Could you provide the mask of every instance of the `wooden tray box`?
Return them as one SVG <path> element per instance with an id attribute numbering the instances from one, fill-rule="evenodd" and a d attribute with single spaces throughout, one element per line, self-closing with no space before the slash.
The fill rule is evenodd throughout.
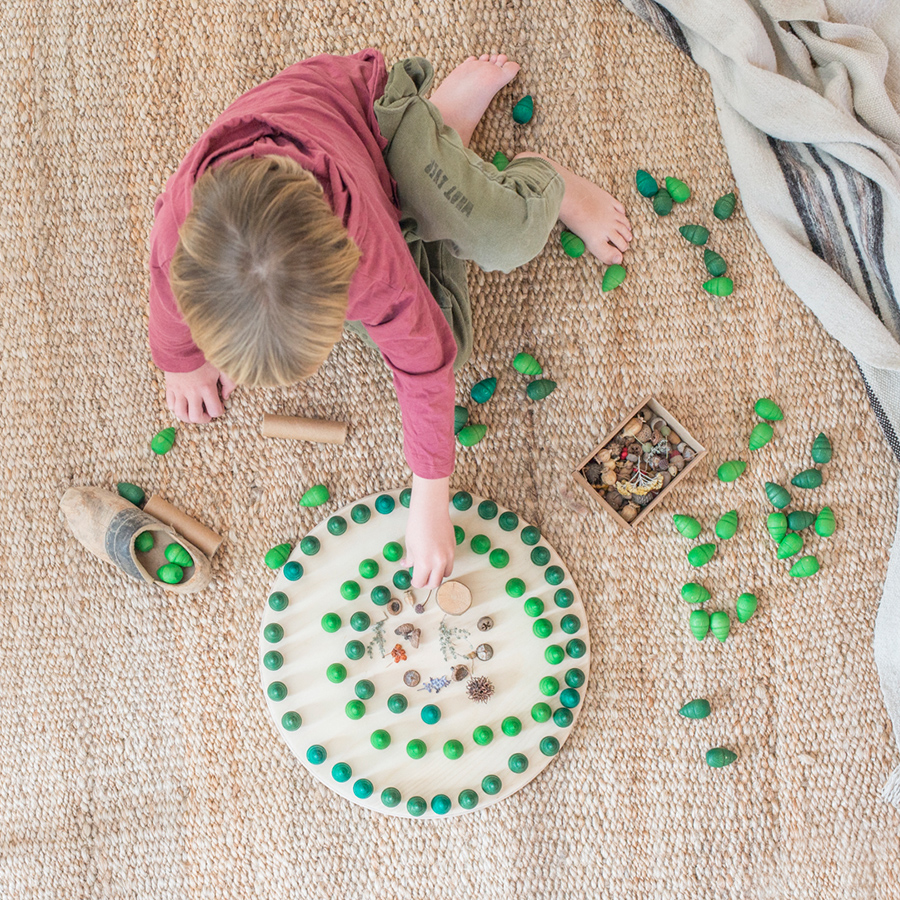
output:
<path id="1" fill-rule="evenodd" d="M 588 492 L 597 504 L 616 520 L 621 527 L 631 530 L 643 522 L 654 507 L 663 500 L 692 473 L 708 451 L 704 446 L 691 435 L 685 426 L 660 403 L 651 396 L 644 399 L 625 416 L 578 465 L 574 473 L 574 480 Z M 583 474 L 584 467 L 645 407 L 649 408 L 654 414 L 661 416 L 683 441 L 696 452 L 696 456 L 686 464 L 682 472 L 672 479 L 670 483 L 629 523 L 603 499 L 602 495 L 590 485 Z"/>

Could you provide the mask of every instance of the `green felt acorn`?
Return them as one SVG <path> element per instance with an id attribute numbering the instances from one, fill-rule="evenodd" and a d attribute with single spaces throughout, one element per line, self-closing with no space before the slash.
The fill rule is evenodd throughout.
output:
<path id="1" fill-rule="evenodd" d="M 722 297 L 731 295 L 733 292 L 733 281 L 727 277 L 721 276 L 709 280 L 703 283 L 702 288 L 712 295 Z"/>
<path id="2" fill-rule="evenodd" d="M 710 599 L 711 595 L 709 591 L 701 584 L 694 582 L 690 582 L 682 586 L 681 591 L 682 599 L 686 602 L 692 604 L 701 604 Z"/>
<path id="3" fill-rule="evenodd" d="M 156 575 L 159 580 L 169 584 L 177 584 L 182 581 L 184 573 L 182 567 L 176 564 L 170 562 L 160 567 L 157 571 Z"/>
<path id="4" fill-rule="evenodd" d="M 765 482 L 765 491 L 768 498 L 774 507 L 779 510 L 784 508 L 792 501 L 789 493 L 786 489 L 775 483 L 771 482 Z"/>
<path id="5" fill-rule="evenodd" d="M 509 158 L 501 151 L 496 151 L 492 160 L 493 165 L 500 171 L 504 171 L 508 166 L 510 162 Z"/>
<path id="6" fill-rule="evenodd" d="M 809 555 L 800 558 L 792 567 L 789 574 L 794 577 L 808 577 L 819 571 L 819 563 L 815 556 Z"/>
<path id="7" fill-rule="evenodd" d="M 182 568 L 193 566 L 193 559 L 186 549 L 176 542 L 171 542 L 165 549 L 164 553 L 165 557 L 170 563 L 174 563 Z"/>
<path id="8" fill-rule="evenodd" d="M 757 415 L 769 421 L 779 421 L 783 420 L 783 413 L 779 406 L 768 398 L 760 398 L 755 404 L 754 409 Z"/>
<path id="9" fill-rule="evenodd" d="M 766 422 L 761 422 L 756 425 L 752 431 L 749 440 L 749 449 L 752 451 L 758 450 L 765 446 L 772 438 L 774 432 L 772 426 Z"/>
<path id="10" fill-rule="evenodd" d="M 151 450 L 158 455 L 163 455 L 171 449 L 175 440 L 175 427 L 168 427 L 157 433 L 151 440 Z"/>
<path id="11" fill-rule="evenodd" d="M 697 698 L 687 703 L 679 710 L 679 714 L 684 717 L 692 719 L 703 719 L 710 715 L 711 707 L 708 700 L 701 698 Z"/>
<path id="12" fill-rule="evenodd" d="M 808 489 L 818 488 L 822 482 L 822 476 L 820 471 L 816 469 L 808 469 L 799 473 L 791 479 L 791 484 L 797 487 Z"/>
<path id="13" fill-rule="evenodd" d="M 730 619 L 726 611 L 714 611 L 710 616 L 710 630 L 713 634 L 723 644 L 726 640 L 730 631 Z"/>
<path id="14" fill-rule="evenodd" d="M 670 194 L 664 189 L 660 189 L 654 196 L 652 202 L 653 208 L 658 216 L 663 217 L 669 214 L 673 207 L 673 200 Z"/>
<path id="15" fill-rule="evenodd" d="M 716 218 L 723 221 L 728 219 L 733 213 L 736 205 L 736 196 L 733 191 L 722 196 L 715 202 L 713 212 Z"/>
<path id="16" fill-rule="evenodd" d="M 467 423 L 468 421 L 468 411 L 465 406 L 455 405 L 454 418 L 454 434 L 458 434 Z"/>
<path id="17" fill-rule="evenodd" d="M 635 178 L 636 184 L 638 191 L 643 197 L 650 198 L 654 196 L 659 190 L 658 184 L 652 176 L 645 170 L 638 169 Z"/>
<path id="18" fill-rule="evenodd" d="M 818 535 L 824 537 L 829 537 L 833 535 L 836 529 L 836 524 L 833 512 L 828 506 L 822 508 L 815 520 L 815 530 Z"/>
<path id="19" fill-rule="evenodd" d="M 829 463 L 832 457 L 832 447 L 830 441 L 824 433 L 820 433 L 814 440 L 811 450 L 811 455 L 814 462 L 818 464 L 825 464 Z"/>
<path id="20" fill-rule="evenodd" d="M 265 555 L 265 565 L 271 569 L 278 569 L 286 562 L 291 552 L 291 545 L 288 543 L 282 543 L 271 548 Z"/>
<path id="21" fill-rule="evenodd" d="M 674 201 L 680 204 L 685 202 L 690 198 L 691 194 L 690 188 L 682 181 L 673 177 L 667 177 L 665 180 L 666 189 Z"/>
<path id="22" fill-rule="evenodd" d="M 478 443 L 485 437 L 487 430 L 487 426 L 482 424 L 477 424 L 473 425 L 467 425 L 460 430 L 457 436 L 459 441 L 463 446 L 470 447 Z"/>
<path id="23" fill-rule="evenodd" d="M 715 526 L 715 532 L 718 538 L 722 540 L 729 540 L 736 532 L 738 524 L 738 518 L 737 511 L 733 509 L 722 515 Z"/>
<path id="24" fill-rule="evenodd" d="M 693 635 L 698 641 L 702 641 L 709 632 L 710 620 L 709 614 L 705 610 L 697 609 L 691 612 L 689 619 L 689 627 Z"/>
<path id="25" fill-rule="evenodd" d="M 519 124 L 525 124 L 529 122 L 533 116 L 534 104 L 533 99 L 531 95 L 524 95 L 515 105 L 512 113 L 514 121 Z"/>
<path id="26" fill-rule="evenodd" d="M 316 507 L 322 505 L 330 499 L 330 494 L 328 488 L 324 485 L 319 484 L 312 487 L 304 493 L 299 502 L 300 507 Z"/>
<path id="27" fill-rule="evenodd" d="M 727 270 L 727 264 L 721 255 L 707 248 L 704 251 L 704 264 L 710 274 L 715 277 L 723 276 Z"/>
<path id="28" fill-rule="evenodd" d="M 565 253 L 572 258 L 580 258 L 584 253 L 586 248 L 582 239 L 575 234 L 567 230 L 563 230 L 560 235 L 560 242 Z"/>
<path id="29" fill-rule="evenodd" d="M 513 360 L 513 366 L 519 373 L 530 376 L 540 375 L 544 372 L 541 365 L 535 358 L 529 354 L 524 352 L 519 352 Z"/>
<path id="30" fill-rule="evenodd" d="M 801 551 L 803 546 L 803 540 L 801 536 L 793 532 L 788 532 L 779 544 L 777 550 L 777 559 L 787 559 Z"/>
<path id="31" fill-rule="evenodd" d="M 800 531 L 814 524 L 816 516 L 810 512 L 801 510 L 797 510 L 788 514 L 788 528 L 792 531 Z"/>
<path id="32" fill-rule="evenodd" d="M 551 380 L 545 379 L 536 379 L 528 384 L 526 388 L 526 393 L 529 398 L 537 401 L 545 398 L 556 389 L 557 383 Z"/>
<path id="33" fill-rule="evenodd" d="M 736 612 L 739 622 L 744 623 L 748 621 L 756 612 L 758 604 L 758 599 L 753 593 L 742 593 L 738 598 L 736 604 Z"/>
<path id="34" fill-rule="evenodd" d="M 692 540 L 700 534 L 702 527 L 698 520 L 690 516 L 675 514 L 673 518 L 674 523 L 678 531 L 684 536 Z"/>
<path id="35" fill-rule="evenodd" d="M 786 515 L 779 512 L 768 514 L 766 526 L 769 534 L 773 541 L 780 544 L 786 534 L 788 526 L 788 520 Z"/>
<path id="36" fill-rule="evenodd" d="M 737 758 L 737 754 L 723 747 L 716 747 L 707 751 L 705 758 L 708 765 L 714 768 L 720 768 L 732 764 Z"/>
<path id="37" fill-rule="evenodd" d="M 480 404 L 486 403 L 493 395 L 497 384 L 497 377 L 491 377 L 482 380 L 473 385 L 471 389 L 471 395 L 474 401 Z"/>
<path id="38" fill-rule="evenodd" d="M 680 227 L 679 230 L 683 237 L 691 243 L 700 246 L 704 245 L 708 241 L 709 235 L 709 230 L 700 225 L 694 224 L 687 224 Z"/>
<path id="39" fill-rule="evenodd" d="M 613 290 L 623 283 L 627 274 L 626 269 L 621 265 L 617 264 L 613 264 L 608 267 L 604 273 L 601 287 L 603 292 L 608 292 Z"/>
<path id="40" fill-rule="evenodd" d="M 697 546 L 688 552 L 688 561 L 693 567 L 698 568 L 709 562 L 715 554 L 716 550 L 716 545 L 712 543 L 706 543 Z"/>
<path id="41" fill-rule="evenodd" d="M 146 496 L 144 490 L 138 486 L 127 482 L 119 482 L 117 485 L 117 490 L 120 496 L 137 506 L 143 503 Z"/>
<path id="42" fill-rule="evenodd" d="M 724 463 L 718 468 L 717 473 L 719 480 L 726 483 L 732 482 L 742 475 L 747 466 L 746 462 L 738 460 L 732 460 Z"/>

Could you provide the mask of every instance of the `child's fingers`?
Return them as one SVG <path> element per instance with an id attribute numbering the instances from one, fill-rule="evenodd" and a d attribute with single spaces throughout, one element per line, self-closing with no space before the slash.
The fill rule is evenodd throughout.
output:
<path id="1" fill-rule="evenodd" d="M 223 400 L 227 400 L 236 387 L 236 383 L 223 373 L 220 373 L 219 380 L 221 387 Z"/>
<path id="2" fill-rule="evenodd" d="M 218 386 L 216 385 L 209 389 L 205 389 L 202 393 L 202 401 L 208 415 L 213 418 L 220 416 L 224 413 L 224 407 L 218 393 Z"/>
<path id="3" fill-rule="evenodd" d="M 210 422 L 210 417 L 204 409 L 202 396 L 198 394 L 193 394 L 188 399 L 188 419 L 191 423 L 198 424 L 204 424 Z"/>
<path id="4" fill-rule="evenodd" d="M 171 407 L 177 418 L 185 422 L 190 421 L 189 416 L 187 398 L 183 393 L 174 397 L 174 405 Z"/>

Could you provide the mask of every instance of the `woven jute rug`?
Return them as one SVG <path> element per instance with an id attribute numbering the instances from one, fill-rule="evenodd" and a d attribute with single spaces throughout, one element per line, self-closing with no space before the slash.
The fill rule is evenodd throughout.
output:
<path id="1" fill-rule="evenodd" d="M 897 758 L 872 659 L 871 636 L 897 505 L 897 473 L 850 358 L 783 285 L 741 212 L 715 230 L 716 249 L 729 261 L 737 289 L 727 300 L 704 295 L 701 255 L 677 234 L 690 209 L 659 220 L 632 186 L 636 167 L 688 181 L 698 210 L 733 187 L 705 75 L 616 2 L 214 2 L 134 4 L 11 0 L 0 7 L 3 206 L 0 212 L 2 367 L 0 679 L 0 897 L 419 898 L 897 898 L 898 810 L 876 799 Z M 368 814 L 321 787 L 290 754 L 267 715 L 258 677 L 258 626 L 271 575 L 262 556 L 277 541 L 297 541 L 324 513 L 296 507 L 305 487 L 326 481 L 337 504 L 409 481 L 400 446 L 399 413 L 386 366 L 354 337 L 346 336 L 309 384 L 286 390 L 237 390 L 226 416 L 209 426 L 180 426 L 175 450 L 161 459 L 150 454 L 149 437 L 172 422 L 146 340 L 147 244 L 154 199 L 192 142 L 231 99 L 302 57 L 380 47 L 389 62 L 411 54 L 429 57 L 441 77 L 470 52 L 504 51 L 524 65 L 477 130 L 473 147 L 484 155 L 537 148 L 606 185 L 628 206 L 635 232 L 625 285 L 604 296 L 597 262 L 566 258 L 555 239 L 533 263 L 509 275 L 470 273 L 476 329 L 474 358 L 457 379 L 461 403 L 476 380 L 498 374 L 497 394 L 478 412 L 491 431 L 480 445 L 460 452 L 452 485 L 492 497 L 539 525 L 573 572 L 587 607 L 594 657 L 584 712 L 559 758 L 523 791 L 493 808 L 446 821 L 412 822 Z M 113 487 L 121 479 L 142 484 L 224 535 L 208 591 L 179 599 L 137 584 L 85 552 L 66 529 L 58 501 L 73 483 Z M 572 468 L 623 413 L 648 393 L 660 398 L 711 451 L 699 471 L 630 535 L 572 483 Z M 836 450 L 815 502 L 833 507 L 839 531 L 817 545 L 821 574 L 805 581 L 791 580 L 764 532 L 763 480 L 786 481 L 807 464 L 809 442 L 822 430 Z M 723 645 L 691 638 L 678 588 L 693 575 L 670 514 L 691 513 L 706 525 L 736 506 L 743 524 L 702 578 L 724 609 L 745 589 L 760 596 L 760 612 Z M 344 447 L 266 441 L 259 432 L 266 411 L 348 421 Z M 743 455 L 760 396 L 775 398 L 786 412 L 775 439 L 734 486 L 716 480 L 718 463 Z M 523 348 L 536 356 L 560 388 L 540 404 L 527 403 L 508 363 Z M 711 699 L 713 716 L 689 723 L 676 710 L 695 695 Z M 510 104 L 526 91 L 536 98 L 532 124 L 514 126 Z M 724 744 L 740 754 L 728 769 L 708 769 L 702 754 Z"/>

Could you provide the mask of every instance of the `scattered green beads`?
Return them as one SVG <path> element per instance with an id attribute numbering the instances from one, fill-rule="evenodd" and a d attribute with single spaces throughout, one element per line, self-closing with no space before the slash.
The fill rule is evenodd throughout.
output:
<path id="1" fill-rule="evenodd" d="M 281 723 L 283 728 L 288 731 L 295 731 L 299 729 L 302 723 L 301 715 L 293 711 L 285 713 L 282 717 Z"/>
<path id="2" fill-rule="evenodd" d="M 581 629 L 581 621 L 577 616 L 569 614 L 562 617 L 560 624 L 560 626 L 563 632 L 569 634 L 575 634 Z"/>
<path id="3" fill-rule="evenodd" d="M 542 723 L 549 721 L 552 715 L 551 707 L 547 703 L 539 702 L 534 704 L 531 710 L 531 714 L 532 718 L 535 722 Z"/>
<path id="4" fill-rule="evenodd" d="M 366 709 L 365 705 L 361 700 L 355 699 L 347 702 L 345 709 L 346 716 L 353 720 L 357 720 L 361 718 L 365 715 Z"/>
<path id="5" fill-rule="evenodd" d="M 364 524 L 371 518 L 371 511 L 367 505 L 363 504 L 357 504 L 352 508 L 350 513 L 352 521 L 358 524 Z"/>
<path id="6" fill-rule="evenodd" d="M 506 582 L 505 588 L 507 595 L 514 598 L 519 598 L 525 593 L 526 586 L 523 580 L 519 578 L 513 578 Z"/>
<path id="7" fill-rule="evenodd" d="M 382 552 L 386 560 L 393 562 L 399 561 L 403 555 L 403 547 L 399 542 L 393 541 L 385 545 Z"/>
<path id="8" fill-rule="evenodd" d="M 581 669 L 575 668 L 571 668 L 565 674 L 564 679 L 567 686 L 571 688 L 579 688 L 585 683 L 585 674 Z"/>
<path id="9" fill-rule="evenodd" d="M 359 572 L 362 577 L 368 579 L 374 578 L 378 575 L 379 569 L 378 563 L 373 559 L 365 559 L 359 563 Z"/>
<path id="10" fill-rule="evenodd" d="M 712 559 L 716 551 L 716 545 L 711 543 L 706 543 L 693 548 L 687 555 L 688 561 L 693 567 L 700 567 L 706 564 Z"/>
<path id="11" fill-rule="evenodd" d="M 514 513 L 508 511 L 501 514 L 498 520 L 498 523 L 501 529 L 508 532 L 515 530 L 518 526 L 519 521 L 518 516 Z"/>
<path id="12" fill-rule="evenodd" d="M 441 715 L 441 711 L 439 707 L 434 704 L 428 704 L 421 709 L 421 716 L 422 720 L 425 724 L 432 725 L 440 721 Z"/>
<path id="13" fill-rule="evenodd" d="M 272 643 L 278 643 L 283 639 L 284 633 L 283 627 L 277 623 L 270 623 L 264 627 L 264 637 L 267 642 Z"/>
<path id="14" fill-rule="evenodd" d="M 334 765 L 332 769 L 332 776 L 334 780 L 340 783 L 347 782 L 352 776 L 352 768 L 346 763 L 341 762 Z"/>
<path id="15" fill-rule="evenodd" d="M 267 690 L 267 694 L 270 699 L 277 702 L 283 700 L 287 695 L 287 687 L 281 682 L 276 681 L 269 684 Z"/>
<path id="16" fill-rule="evenodd" d="M 498 793 L 502 788 L 502 783 L 500 778 L 495 775 L 488 775 L 483 778 L 481 785 L 483 791 L 487 794 L 493 795 Z"/>
<path id="17" fill-rule="evenodd" d="M 501 729 L 504 735 L 509 736 L 516 736 L 522 731 L 522 723 L 516 716 L 509 716 L 504 718 L 501 724 Z"/>
<path id="18" fill-rule="evenodd" d="M 531 597 L 525 601 L 524 608 L 527 615 L 531 617 L 538 617 L 544 612 L 545 606 L 543 601 L 539 598 L 535 597 Z"/>
<path id="19" fill-rule="evenodd" d="M 290 581 L 297 581 L 302 577 L 303 573 L 302 565 L 296 561 L 289 561 L 284 566 L 281 573 Z"/>
<path id="20" fill-rule="evenodd" d="M 143 503 L 146 497 L 145 492 L 139 486 L 126 482 L 119 482 L 117 485 L 117 492 L 125 499 L 137 506 Z"/>
<path id="21" fill-rule="evenodd" d="M 709 750 L 706 754 L 706 762 L 710 767 L 719 768 L 729 765 L 737 759 L 737 755 L 726 748 L 717 747 Z"/>
<path id="22" fill-rule="evenodd" d="M 469 789 L 464 789 L 459 795 L 458 800 L 459 804 L 463 809 L 470 810 L 476 807 L 479 801 L 477 793 L 473 790 Z"/>
<path id="23" fill-rule="evenodd" d="M 452 808 L 452 802 L 448 796 L 443 794 L 437 794 L 432 799 L 431 808 L 437 815 L 444 815 Z"/>
<path id="24" fill-rule="evenodd" d="M 574 719 L 572 712 L 568 708 L 562 707 L 553 712 L 553 720 L 556 725 L 561 728 L 569 727 Z"/>
<path id="25" fill-rule="evenodd" d="M 822 508 L 815 520 L 815 530 L 818 535 L 824 537 L 829 537 L 833 535 L 836 529 L 836 521 L 832 510 L 827 506 Z"/>
<path id="26" fill-rule="evenodd" d="M 407 487 L 402 490 L 399 496 L 400 504 L 405 508 L 410 508 L 412 489 Z"/>
<path id="27" fill-rule="evenodd" d="M 740 460 L 730 460 L 720 465 L 717 471 L 717 475 L 720 481 L 727 483 L 733 482 L 742 475 L 746 469 L 747 463 Z"/>
<path id="28" fill-rule="evenodd" d="M 702 719 L 710 715 L 711 707 L 709 701 L 704 698 L 698 698 L 688 702 L 679 710 L 679 714 L 685 718 L 696 719 Z"/>
<path id="29" fill-rule="evenodd" d="M 373 792 L 373 786 L 371 781 L 367 779 L 361 778 L 356 781 L 353 786 L 353 792 L 355 796 L 361 799 L 367 799 Z"/>
<path id="30" fill-rule="evenodd" d="M 461 489 L 455 493 L 452 499 L 452 502 L 455 508 L 461 511 L 468 510 L 472 505 L 473 499 L 470 493 Z"/>
<path id="31" fill-rule="evenodd" d="M 373 682 L 368 679 L 361 679 L 355 686 L 354 690 L 357 697 L 362 700 L 370 699 L 374 695 L 375 691 Z"/>
<path id="32" fill-rule="evenodd" d="M 576 707 L 580 702 L 580 694 L 575 688 L 566 688 L 560 692 L 560 702 L 563 707 L 570 709 Z"/>
<path id="33" fill-rule="evenodd" d="M 385 749 L 390 746 L 391 740 L 390 734 L 385 729 L 378 729 L 372 733 L 370 740 L 374 749 L 381 750 Z"/>
<path id="34" fill-rule="evenodd" d="M 791 501 L 791 497 L 788 491 L 776 483 L 770 482 L 765 482 L 765 492 L 771 504 L 778 510 L 785 508 Z"/>
<path id="35" fill-rule="evenodd" d="M 453 760 L 459 759 L 463 755 L 464 751 L 463 745 L 460 741 L 453 739 L 445 742 L 443 749 L 444 754 L 448 759 Z"/>
<path id="36" fill-rule="evenodd" d="M 551 645 L 545 649 L 545 660 L 551 665 L 556 665 L 562 662 L 565 658 L 565 651 L 560 645 Z"/>
<path id="37" fill-rule="evenodd" d="M 796 510 L 788 514 L 788 528 L 793 531 L 800 531 L 805 529 L 814 524 L 816 516 L 808 511 L 800 510 Z"/>
<path id="38" fill-rule="evenodd" d="M 553 630 L 553 626 L 549 619 L 543 618 L 538 618 L 533 624 L 533 632 L 536 637 L 543 639 L 549 637 Z"/>
<path id="39" fill-rule="evenodd" d="M 546 696 L 553 696 L 559 691 L 560 687 L 558 679 L 553 676 L 544 676 L 539 683 L 539 689 L 542 694 Z"/>
<path id="40" fill-rule="evenodd" d="M 327 753 L 324 747 L 320 745 L 312 745 L 307 751 L 306 757 L 309 762 L 314 765 L 321 765 L 327 758 Z"/>
<path id="41" fill-rule="evenodd" d="M 395 714 L 401 714 L 408 708 L 408 701 L 404 694 L 396 693 L 388 697 L 387 706 L 389 711 Z"/>
<path id="42" fill-rule="evenodd" d="M 369 615 L 362 611 L 358 611 L 351 616 L 350 623 L 351 627 L 354 631 L 361 632 L 366 631 L 369 627 L 371 623 L 371 619 Z"/>
<path id="43" fill-rule="evenodd" d="M 134 546 L 136 551 L 146 553 L 154 547 L 155 541 L 153 533 L 149 531 L 144 531 L 137 535 Z"/>
<path id="44" fill-rule="evenodd" d="M 414 796 L 407 801 L 407 810 L 411 816 L 419 817 L 427 811 L 427 803 L 424 798 L 418 796 Z"/>
<path id="45" fill-rule="evenodd" d="M 473 734 L 473 739 L 478 745 L 485 746 L 492 742 L 494 734 L 492 729 L 489 726 L 483 725 L 475 728 Z"/>
<path id="46" fill-rule="evenodd" d="M 420 759 L 426 754 L 427 748 L 424 742 L 420 739 L 413 739 L 407 743 L 407 754 L 413 759 Z"/>
<path id="47" fill-rule="evenodd" d="M 700 522 L 695 518 L 690 516 L 679 514 L 673 514 L 673 520 L 677 530 L 685 537 L 692 540 L 699 536 L 702 529 Z"/>
<path id="48" fill-rule="evenodd" d="M 586 649 L 586 644 L 580 639 L 574 638 L 566 644 L 566 651 L 569 656 L 573 658 L 579 658 L 585 655 Z"/>
<path id="49" fill-rule="evenodd" d="M 540 741 L 539 748 L 542 754 L 549 757 L 555 756 L 558 752 L 560 747 L 559 741 L 554 736 L 547 736 Z"/>
<path id="50" fill-rule="evenodd" d="M 454 527 L 454 533 L 456 545 L 458 546 L 462 543 L 465 538 L 465 531 L 460 526 L 456 525 Z"/>
<path id="51" fill-rule="evenodd" d="M 509 769 L 516 774 L 522 774 L 528 767 L 528 759 L 523 753 L 516 753 L 511 755 L 508 762 Z"/>
<path id="52" fill-rule="evenodd" d="M 391 513 L 395 509 L 396 503 L 393 497 L 387 494 L 382 494 L 377 497 L 374 503 L 376 511 L 384 515 Z"/>
<path id="53" fill-rule="evenodd" d="M 164 553 L 165 557 L 169 562 L 179 566 L 183 569 L 188 567 L 193 566 L 193 559 L 186 549 L 176 542 L 171 542 L 165 549 Z"/>
<path id="54" fill-rule="evenodd" d="M 541 567 L 546 565 L 549 563 L 551 556 L 550 552 L 546 547 L 538 546 L 531 551 L 530 557 L 533 564 Z"/>
<path id="55" fill-rule="evenodd" d="M 548 584 L 553 585 L 559 585 L 565 578 L 565 574 L 562 568 L 554 565 L 555 566 L 549 566 L 544 572 L 544 577 Z"/>
<path id="56" fill-rule="evenodd" d="M 283 655 L 277 651 L 273 650 L 266 653 L 263 658 L 263 664 L 265 668 L 271 671 L 275 671 L 279 669 L 283 666 L 284 660 Z"/>
<path id="57" fill-rule="evenodd" d="M 330 517 L 326 526 L 328 531 L 333 535 L 338 536 L 343 535 L 346 531 L 348 526 L 347 525 L 346 519 L 338 515 Z"/>
<path id="58" fill-rule="evenodd" d="M 373 588 L 370 594 L 370 597 L 373 603 L 377 606 L 385 606 L 390 602 L 391 596 L 390 590 L 384 586 L 378 586 Z"/>
<path id="59" fill-rule="evenodd" d="M 319 539 L 314 536 L 308 535 L 303 538 L 300 543 L 300 549 L 303 554 L 309 556 L 314 556 L 319 552 L 321 545 Z"/>
<path id="60" fill-rule="evenodd" d="M 485 520 L 490 520 L 496 517 L 498 512 L 498 506 L 493 500 L 484 500 L 478 506 L 477 510 L 479 517 Z"/>
<path id="61" fill-rule="evenodd" d="M 512 114 L 514 121 L 518 124 L 525 124 L 529 122 L 533 116 L 534 102 L 531 95 L 524 95 L 514 106 Z"/>
<path id="62" fill-rule="evenodd" d="M 398 789 L 392 787 L 388 787 L 383 790 L 381 794 L 381 801 L 383 805 L 389 808 L 395 808 L 401 801 L 402 797 Z"/>
<path id="63" fill-rule="evenodd" d="M 357 640 L 350 640 L 345 646 L 344 651 L 347 658 L 355 661 L 361 659 L 365 654 L 365 647 L 361 641 Z"/>
<path id="64" fill-rule="evenodd" d="M 270 608 L 275 611 L 282 611 L 287 608 L 289 601 L 288 595 L 281 591 L 276 591 L 271 594 L 268 600 Z"/>
<path id="65" fill-rule="evenodd" d="M 341 617 L 335 612 L 324 614 L 321 620 L 321 625 L 324 630 L 329 633 L 333 633 L 339 630 L 342 624 Z"/>
<path id="66" fill-rule="evenodd" d="M 171 449 L 175 440 L 175 427 L 169 427 L 158 432 L 151 440 L 151 448 L 152 452 L 158 455 L 163 455 Z"/>
<path id="67" fill-rule="evenodd" d="M 558 608 L 567 608 L 571 606 L 574 601 L 574 594 L 569 588 L 559 588 L 554 595 L 554 602 Z"/>
<path id="68" fill-rule="evenodd" d="M 411 576 L 408 570 L 400 570 L 395 573 L 392 579 L 394 586 L 401 590 L 405 590 L 409 588 L 411 584 Z"/>
<path id="69" fill-rule="evenodd" d="M 563 230 L 560 235 L 560 243 L 565 253 L 572 258 L 579 258 L 585 253 L 586 245 L 582 239 L 574 233 L 567 230 Z"/>
<path id="70" fill-rule="evenodd" d="M 346 679 L 347 675 L 346 667 L 340 663 L 332 663 L 326 670 L 326 677 L 333 683 L 341 683 Z"/>
<path id="71" fill-rule="evenodd" d="M 361 592 L 361 588 L 358 582 L 351 580 L 343 582 L 340 588 L 340 593 L 343 598 L 349 601 L 357 599 Z"/>
<path id="72" fill-rule="evenodd" d="M 490 552 L 489 561 L 491 566 L 498 569 L 505 568 L 509 563 L 509 553 L 505 550 L 501 548 L 496 548 Z"/>
<path id="73" fill-rule="evenodd" d="M 482 555 L 486 553 L 490 550 L 491 544 L 490 538 L 482 534 L 478 534 L 473 537 L 470 542 L 471 549 L 477 554 Z"/>
<path id="74" fill-rule="evenodd" d="M 680 204 L 685 202 L 691 197 L 691 191 L 687 184 L 679 179 L 670 176 L 665 179 L 666 190 L 675 202 Z"/>
<path id="75" fill-rule="evenodd" d="M 536 545 L 539 541 L 541 537 L 541 532 L 537 527 L 529 525 L 522 529 L 521 535 L 521 540 L 528 545 Z"/>
<path id="76" fill-rule="evenodd" d="M 157 569 L 156 575 L 159 580 L 168 584 L 177 584 L 181 582 L 184 576 L 184 572 L 181 566 L 172 563 L 168 563 Z"/>

